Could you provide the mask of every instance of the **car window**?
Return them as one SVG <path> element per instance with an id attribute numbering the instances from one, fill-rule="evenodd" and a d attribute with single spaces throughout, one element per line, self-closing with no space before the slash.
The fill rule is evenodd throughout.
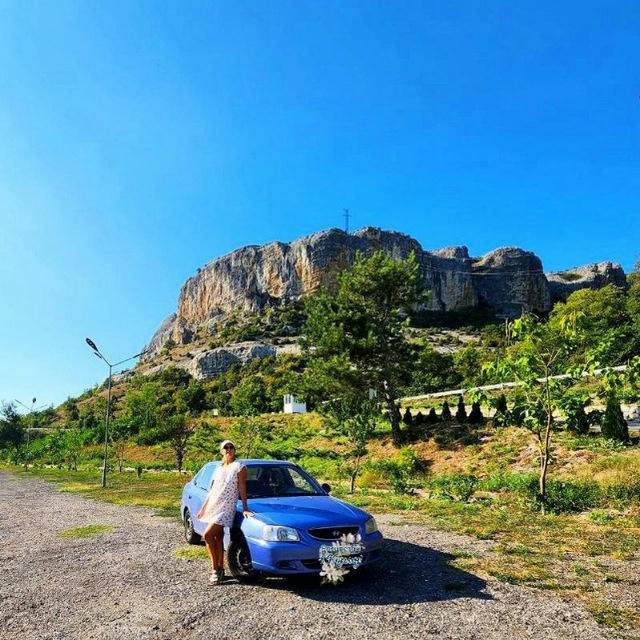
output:
<path id="1" fill-rule="evenodd" d="M 195 484 L 199 487 L 207 490 L 210 488 L 212 477 L 216 465 L 212 464 L 208 464 L 198 473 L 195 479 Z"/>
<path id="2" fill-rule="evenodd" d="M 281 465 L 249 465 L 247 471 L 247 497 L 281 497 L 301 495 L 322 495 L 311 479 L 301 471 L 289 466 Z"/>

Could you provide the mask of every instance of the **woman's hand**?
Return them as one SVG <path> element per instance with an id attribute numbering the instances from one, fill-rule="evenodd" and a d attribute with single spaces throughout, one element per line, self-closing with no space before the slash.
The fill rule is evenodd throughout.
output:
<path id="1" fill-rule="evenodd" d="M 254 512 L 248 509 L 243 509 L 243 516 L 245 517 L 249 517 L 254 516 Z"/>

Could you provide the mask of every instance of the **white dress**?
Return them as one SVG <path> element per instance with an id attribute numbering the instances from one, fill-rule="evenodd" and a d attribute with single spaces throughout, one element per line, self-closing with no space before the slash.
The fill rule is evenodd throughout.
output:
<path id="1" fill-rule="evenodd" d="M 240 470 L 247 466 L 238 460 L 228 464 L 220 464 L 214 473 L 212 486 L 208 494 L 208 501 L 206 509 L 201 520 L 203 522 L 219 524 L 228 527 L 232 526 L 236 512 L 237 501 L 240 496 L 237 476 Z"/>

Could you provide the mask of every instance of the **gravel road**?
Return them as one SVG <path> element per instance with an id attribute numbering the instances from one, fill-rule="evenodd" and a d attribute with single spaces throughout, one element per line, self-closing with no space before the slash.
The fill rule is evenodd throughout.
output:
<path id="1" fill-rule="evenodd" d="M 185 545 L 180 524 L 174 519 L 154 516 L 151 509 L 107 504 L 62 492 L 45 481 L 0 471 L 0 638 L 56 640 L 77 639 L 189 639 L 193 638 L 304 639 L 428 638 L 493 640 L 541 637 L 588 640 L 606 637 L 589 615 L 576 604 L 537 590 L 482 579 L 446 565 L 448 554 L 456 550 L 482 552 L 490 543 L 417 525 L 396 525 L 392 516 L 378 517 L 385 539 L 384 558 L 377 566 L 339 586 L 321 585 L 316 577 L 294 580 L 271 578 L 258 585 L 245 586 L 231 579 L 219 586 L 208 586 L 208 563 L 203 560 L 183 560 L 172 553 Z M 94 523 L 114 526 L 113 530 L 91 539 L 56 537 L 57 531 Z"/>

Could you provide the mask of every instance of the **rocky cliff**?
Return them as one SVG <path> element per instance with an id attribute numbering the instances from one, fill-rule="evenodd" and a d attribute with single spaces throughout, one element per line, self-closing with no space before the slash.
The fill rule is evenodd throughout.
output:
<path id="1" fill-rule="evenodd" d="M 571 293 L 579 289 L 589 288 L 596 289 L 612 284 L 622 287 L 626 286 L 626 276 L 620 264 L 609 262 L 599 262 L 559 272 L 547 273 L 547 278 L 549 285 L 552 302 L 565 301 Z"/>
<path id="2" fill-rule="evenodd" d="M 427 289 L 432 292 L 426 308 L 441 311 L 458 311 L 485 305 L 498 311 L 509 312 L 513 309 L 547 310 L 550 303 L 549 291 L 540 260 L 532 253 L 513 248 L 499 249 L 479 259 L 471 258 L 466 247 L 453 247 L 432 251 L 423 250 L 419 242 L 405 234 L 368 227 L 349 234 L 335 228 L 306 236 L 289 243 L 274 242 L 261 246 L 246 246 L 214 260 L 185 282 L 179 295 L 177 311 L 165 320 L 149 342 L 146 359 L 153 358 L 170 337 L 178 344 L 190 343 L 199 327 L 210 328 L 233 312 L 257 312 L 270 302 L 297 299 L 316 290 L 322 285 L 335 287 L 337 273 L 351 264 L 358 249 L 367 254 L 377 249 L 385 249 L 396 259 L 404 259 L 415 249 Z"/>

